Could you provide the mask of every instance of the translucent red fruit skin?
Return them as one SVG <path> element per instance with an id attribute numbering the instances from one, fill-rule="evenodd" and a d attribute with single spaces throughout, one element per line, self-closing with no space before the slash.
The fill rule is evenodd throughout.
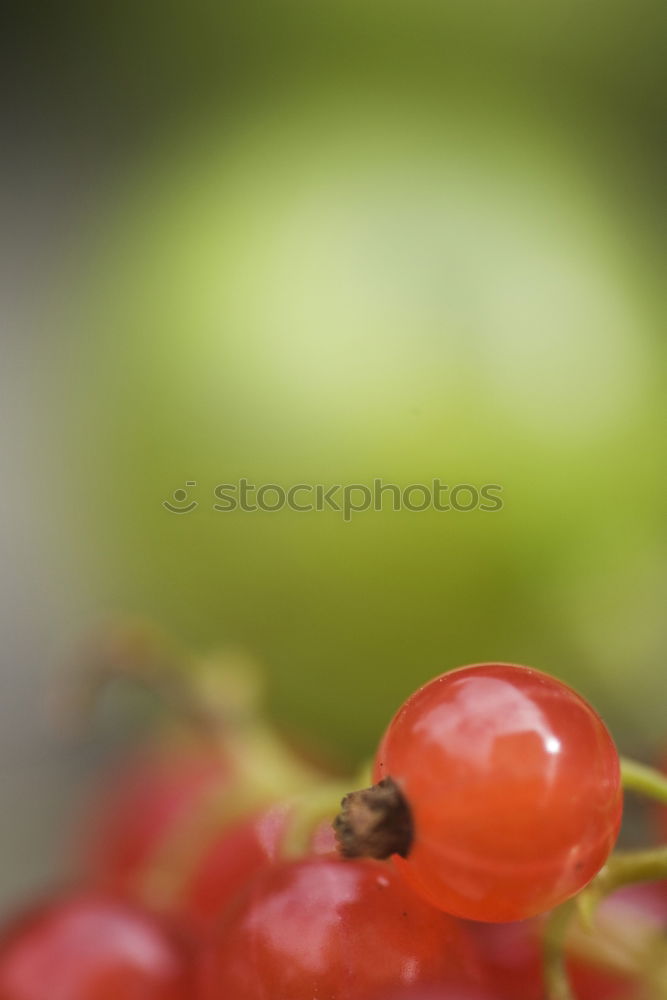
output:
<path id="1" fill-rule="evenodd" d="M 91 894 L 77 894 L 55 899 L 39 906 L 24 915 L 4 931 L 0 940 L 0 997 L 4 1000 L 182 1000 L 193 995 L 193 981 L 188 958 L 181 945 L 156 918 L 128 904 Z"/>
<path id="2" fill-rule="evenodd" d="M 450 985 L 446 986 L 423 989 L 418 988 L 414 989 L 410 988 L 382 996 L 382 1000 L 504 1000 L 500 995 L 485 989 L 467 985 Z"/>
<path id="3" fill-rule="evenodd" d="M 497 922 L 520 920 L 545 911 L 566 900 L 589 882 L 606 860 L 616 840 L 623 810 L 618 753 L 604 723 L 585 700 L 557 679 L 525 667 L 494 663 L 463 667 L 435 679 L 413 694 L 396 714 L 385 735 L 375 760 L 375 782 L 390 776 L 397 782 L 411 807 L 415 837 L 407 858 L 395 858 L 396 867 L 413 888 L 446 912 L 474 920 Z"/>
<path id="4" fill-rule="evenodd" d="M 268 997 L 295 1000 L 380 1000 L 384 993 L 401 987 L 469 980 L 477 974 L 470 940 L 456 920 L 426 904 L 407 887 L 390 866 L 369 860 L 345 862 L 333 855 L 277 864 L 265 870 L 248 888 L 207 947 L 202 964 L 200 1000 L 264 1000 Z"/>

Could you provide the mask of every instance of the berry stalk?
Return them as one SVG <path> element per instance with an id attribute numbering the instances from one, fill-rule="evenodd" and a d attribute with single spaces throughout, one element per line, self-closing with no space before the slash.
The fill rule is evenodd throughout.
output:
<path id="1" fill-rule="evenodd" d="M 623 787 L 629 790 L 653 799 L 667 805 L 667 776 L 656 769 L 625 757 L 621 757 L 621 772 Z"/>

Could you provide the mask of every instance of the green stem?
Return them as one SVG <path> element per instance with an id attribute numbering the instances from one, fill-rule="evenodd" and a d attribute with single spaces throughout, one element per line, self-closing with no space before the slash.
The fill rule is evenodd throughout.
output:
<path id="1" fill-rule="evenodd" d="M 623 886 L 640 882 L 655 881 L 667 878 L 667 845 L 655 848 L 615 852 L 588 887 L 580 893 L 576 900 L 580 917 L 585 926 L 592 927 L 596 908 L 604 898 Z"/>
<path id="2" fill-rule="evenodd" d="M 658 770 L 627 758 L 621 757 L 621 774 L 624 788 L 654 799 L 659 802 L 667 804 L 667 776 Z"/>
<path id="3" fill-rule="evenodd" d="M 575 910 L 575 901 L 570 900 L 552 912 L 545 927 L 543 943 L 544 975 L 548 1000 L 575 1000 L 569 981 L 566 967 L 565 950 L 565 939 L 570 922 Z"/>

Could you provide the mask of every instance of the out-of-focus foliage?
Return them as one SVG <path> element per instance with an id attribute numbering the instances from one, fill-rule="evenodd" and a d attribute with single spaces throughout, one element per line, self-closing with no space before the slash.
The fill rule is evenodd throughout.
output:
<path id="1" fill-rule="evenodd" d="M 79 553 L 81 582 L 102 606 L 153 615 L 190 643 L 240 642 L 259 653 L 271 671 L 273 708 L 286 723 L 323 736 L 350 757 L 368 751 L 392 709 L 416 683 L 451 665 L 492 657 L 528 662 L 578 683 L 631 739 L 657 732 L 661 702 L 641 692 L 660 682 L 659 453 L 664 404 L 658 373 L 656 212 L 658 120 L 664 93 L 659 3 L 526 5 L 442 3 L 198 3 L 186 5 L 70 5 L 15 20 L 59 113 L 127 136 L 143 158 L 92 225 L 65 289 L 64 329 L 49 377 L 57 438 L 54 511 L 63 500 L 60 534 Z M 344 524 L 340 513 L 215 513 L 213 487 L 246 476 L 253 483 L 442 482 L 501 483 L 503 512 L 363 512 Z M 190 479 L 198 510 L 176 517 L 160 505 Z"/>
<path id="2" fill-rule="evenodd" d="M 314 80 L 353 83 L 372 79 L 382 88 L 398 82 L 433 88 L 453 82 L 462 93 L 482 79 L 512 81 L 523 100 L 550 100 L 542 109 L 547 116 L 564 99 L 577 108 L 592 104 L 616 128 L 628 117 L 636 128 L 655 127 L 657 142 L 664 92 L 664 5 L 658 0 L 611 0 L 603 4 L 565 0 L 557 5 L 483 2 L 465 3 L 460 0 L 386 0 L 382 3 L 350 0 L 316 4 L 303 0 L 255 0 L 238 4 L 198 0 L 186 5 L 124 0 L 104 7 L 70 0 L 55 7 L 16 4 L 12 21 L 57 94 L 69 104 L 88 102 L 141 118 L 168 103 L 192 108 L 193 104 L 231 102 L 248 91 L 271 101 L 276 87 L 290 80 L 309 90 Z"/>
<path id="3" fill-rule="evenodd" d="M 471 102 L 450 108 L 320 95 L 188 140 L 168 161 L 150 165 L 113 228 L 113 238 L 87 278 L 89 343 L 76 351 L 90 377 L 74 405 L 86 439 L 74 436 L 75 461 L 82 461 L 93 517 L 84 536 L 91 574 L 119 605 L 154 614 L 197 642 L 231 637 L 258 651 L 273 670 L 274 706 L 285 721 L 341 739 L 350 755 L 367 749 L 400 696 L 440 669 L 488 657 L 530 662 L 578 683 L 632 725 L 623 679 L 632 661 L 632 685 L 659 677 L 656 534 L 659 518 L 656 460 L 661 403 L 654 365 L 653 317 L 637 219 L 602 186 L 591 162 L 602 149 L 579 153 L 575 139 Z M 502 513 L 362 512 L 346 525 L 338 513 L 215 513 L 213 487 L 246 476 L 254 483 L 430 482 L 500 483 L 505 493 Z M 163 511 L 160 502 L 190 479 L 200 508 L 182 518 Z"/>

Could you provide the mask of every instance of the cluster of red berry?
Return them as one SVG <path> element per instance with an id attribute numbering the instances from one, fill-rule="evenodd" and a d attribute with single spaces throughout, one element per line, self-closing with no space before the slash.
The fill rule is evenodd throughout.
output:
<path id="1" fill-rule="evenodd" d="M 461 668 L 438 677 L 411 696 L 394 717 L 377 750 L 371 787 L 346 795 L 333 825 L 337 785 L 299 761 L 263 727 L 225 725 L 183 745 L 154 745 L 105 788 L 79 852 L 78 886 L 51 898 L 12 923 L 0 941 L 0 1000 L 496 1000 L 545 1000 L 548 986 L 543 973 L 542 946 L 552 911 L 586 887 L 608 861 L 622 820 L 620 759 L 604 723 L 584 699 L 555 678 L 525 667 L 494 663 Z M 572 983 L 559 995 L 585 1000 L 644 998 L 646 963 L 665 961 L 661 935 L 667 919 L 667 895 L 656 882 L 618 892 L 598 908 L 595 930 L 583 928 L 568 938 L 563 956 Z"/>

